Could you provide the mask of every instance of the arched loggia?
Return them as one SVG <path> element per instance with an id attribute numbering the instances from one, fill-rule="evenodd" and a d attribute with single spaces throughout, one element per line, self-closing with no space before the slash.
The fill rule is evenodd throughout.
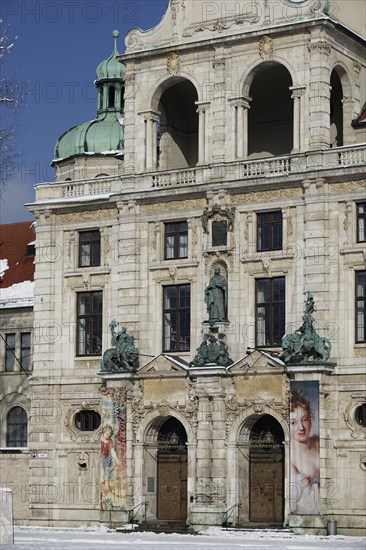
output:
<path id="1" fill-rule="evenodd" d="M 180 77 L 172 77 L 160 84 L 152 98 L 152 109 L 142 112 L 145 124 L 145 170 L 169 170 L 189 168 L 195 167 L 199 160 L 199 126 L 202 126 L 201 135 L 203 139 L 203 125 L 199 125 L 199 115 L 197 111 L 198 94 L 195 86 L 190 80 Z"/>
<path id="2" fill-rule="evenodd" d="M 249 89 L 250 105 L 248 116 L 248 158 L 257 158 L 284 155 L 292 152 L 293 146 L 293 115 L 292 82 L 290 73 L 284 66 L 277 63 L 264 63 L 257 68 Z"/>
<path id="3" fill-rule="evenodd" d="M 181 81 L 174 83 L 163 92 L 160 99 L 158 109 L 160 113 L 160 117 L 158 129 L 158 167 L 161 169 L 171 169 L 193 167 L 197 164 L 198 158 L 198 116 L 196 104 L 198 98 L 196 89 L 190 81 L 183 79 Z"/>

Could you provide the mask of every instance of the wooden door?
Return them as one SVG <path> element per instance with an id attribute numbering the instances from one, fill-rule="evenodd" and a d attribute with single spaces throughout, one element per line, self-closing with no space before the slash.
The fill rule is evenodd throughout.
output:
<path id="1" fill-rule="evenodd" d="M 178 455 L 168 454 L 166 455 L 159 455 L 158 460 L 158 519 L 173 520 L 185 520 L 187 517 L 187 455 Z"/>
<path id="2" fill-rule="evenodd" d="M 275 523 L 281 523 L 283 520 L 283 452 L 251 452 L 250 459 L 250 496 L 249 518 L 252 522 Z"/>

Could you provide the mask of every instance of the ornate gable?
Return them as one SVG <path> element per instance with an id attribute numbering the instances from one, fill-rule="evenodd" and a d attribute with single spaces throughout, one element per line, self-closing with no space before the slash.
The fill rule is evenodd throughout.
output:
<path id="1" fill-rule="evenodd" d="M 188 370 L 188 366 L 182 359 L 164 354 L 160 354 L 151 360 L 138 370 L 138 375 L 143 378 L 158 378 L 183 377 L 187 376 Z"/>
<path id="2" fill-rule="evenodd" d="M 283 373 L 285 369 L 285 365 L 282 360 L 281 360 L 270 353 L 262 350 L 255 350 L 254 352 L 248 353 L 228 368 L 228 372 L 233 375 L 253 376 L 259 373 L 262 374 L 276 374 Z"/>
<path id="3" fill-rule="evenodd" d="M 274 3 L 267 0 L 257 0 L 253 3 L 246 0 L 228 0 L 217 2 L 212 2 L 205 0 L 170 0 L 167 10 L 162 19 L 155 27 L 144 32 L 139 29 L 133 29 L 126 35 L 126 53 L 155 48 L 173 46 L 174 44 L 214 38 L 245 32 L 250 32 L 286 23 L 294 23 L 300 20 L 311 19 L 324 16 L 323 6 L 322 2 L 314 2 L 314 0 L 303 0 L 300 4 L 298 0 L 280 0 Z"/>

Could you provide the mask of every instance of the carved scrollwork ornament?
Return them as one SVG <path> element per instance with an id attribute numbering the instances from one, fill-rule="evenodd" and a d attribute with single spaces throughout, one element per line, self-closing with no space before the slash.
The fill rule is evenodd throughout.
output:
<path id="1" fill-rule="evenodd" d="M 270 36 L 266 35 L 261 38 L 261 39 L 259 43 L 259 53 L 263 60 L 268 60 L 272 58 L 273 54 L 273 40 Z"/>
<path id="2" fill-rule="evenodd" d="M 171 7 L 172 17 L 173 21 L 176 21 L 178 13 L 180 8 L 184 9 L 184 0 L 171 0 Z"/>
<path id="3" fill-rule="evenodd" d="M 363 436 L 364 439 L 366 439 L 366 428 L 358 423 L 356 419 L 356 410 L 365 403 L 364 399 L 361 398 L 356 401 L 354 400 L 349 402 L 346 406 L 343 413 L 344 420 L 347 426 L 351 431 L 351 438 L 356 439 Z"/>
<path id="4" fill-rule="evenodd" d="M 168 73 L 172 76 L 176 76 L 179 73 L 181 64 L 181 60 L 180 55 L 176 52 L 171 52 L 168 54 L 167 61 L 167 69 Z"/>
<path id="5" fill-rule="evenodd" d="M 366 471 L 366 453 L 362 453 L 360 456 L 360 460 L 359 464 L 360 468 L 364 471 Z"/>
<path id="6" fill-rule="evenodd" d="M 231 207 L 230 209 L 229 207 L 223 208 L 216 204 L 210 210 L 206 207 L 203 212 L 201 218 L 202 226 L 205 233 L 209 232 L 208 224 L 210 219 L 214 219 L 215 221 L 219 221 L 223 219 L 227 220 L 227 231 L 233 231 L 235 218 L 235 208 Z"/>
<path id="7" fill-rule="evenodd" d="M 70 434 L 70 438 L 73 442 L 78 441 L 84 443 L 92 443 L 100 440 L 101 428 L 99 428 L 93 431 L 82 431 L 76 427 L 75 420 L 76 414 L 82 410 L 94 410 L 100 413 L 97 407 L 93 404 L 87 404 L 84 402 L 80 404 L 75 404 L 70 407 L 67 411 L 65 415 L 64 424 Z"/>
<path id="8" fill-rule="evenodd" d="M 157 409 L 159 413 L 159 415 L 164 416 L 169 416 L 169 407 L 168 403 L 164 400 L 164 401 L 157 405 Z"/>

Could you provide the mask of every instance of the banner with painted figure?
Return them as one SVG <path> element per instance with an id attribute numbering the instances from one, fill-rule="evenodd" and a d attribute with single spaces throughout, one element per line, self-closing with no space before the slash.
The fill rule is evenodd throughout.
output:
<path id="1" fill-rule="evenodd" d="M 290 461 L 291 465 L 290 486 L 290 513 L 295 514 L 302 514 L 315 515 L 320 513 L 319 491 L 320 481 L 319 425 L 319 383 L 315 381 L 300 381 L 290 383 Z"/>
<path id="2" fill-rule="evenodd" d="M 102 418 L 100 453 L 101 464 L 101 510 L 119 510 L 126 505 L 126 425 L 125 390 L 118 388 L 100 388 L 102 396 L 101 400 Z"/>

